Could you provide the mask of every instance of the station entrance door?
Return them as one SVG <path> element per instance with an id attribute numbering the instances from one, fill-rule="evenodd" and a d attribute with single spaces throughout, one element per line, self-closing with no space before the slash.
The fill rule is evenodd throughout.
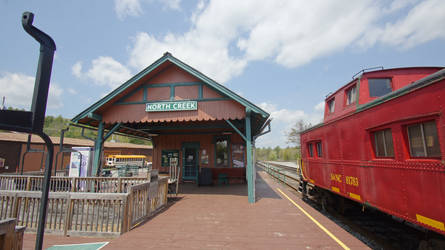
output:
<path id="1" fill-rule="evenodd" d="M 197 143 L 184 143 L 182 148 L 183 156 L 183 169 L 182 173 L 183 173 L 182 177 L 185 181 L 189 180 L 196 181 L 198 180 L 198 154 L 200 145 L 196 142 Z"/>

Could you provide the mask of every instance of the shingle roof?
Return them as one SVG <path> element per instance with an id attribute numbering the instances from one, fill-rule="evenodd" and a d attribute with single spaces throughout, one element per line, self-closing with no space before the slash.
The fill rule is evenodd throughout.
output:
<path id="1" fill-rule="evenodd" d="M 0 141 L 4 141 L 19 142 L 26 143 L 28 139 L 28 134 L 24 133 L 6 132 L 0 132 Z M 127 148 L 148 149 L 152 149 L 152 146 L 127 143 L 105 142 L 104 147 L 109 148 Z M 94 142 L 90 140 L 73 138 L 64 138 L 64 145 L 79 146 L 86 146 L 90 147 L 94 146 Z M 33 135 L 31 141 L 33 143 L 44 143 L 42 139 L 38 135 Z M 50 137 L 52 141 L 55 145 L 59 145 L 60 137 Z"/>

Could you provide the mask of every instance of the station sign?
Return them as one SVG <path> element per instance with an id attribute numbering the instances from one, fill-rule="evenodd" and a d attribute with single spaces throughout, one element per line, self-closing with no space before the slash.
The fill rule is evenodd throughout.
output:
<path id="1" fill-rule="evenodd" d="M 146 103 L 146 112 L 154 112 L 173 111 L 184 111 L 197 110 L 198 106 L 197 101 L 172 101 L 170 102 L 162 102 L 150 103 Z"/>

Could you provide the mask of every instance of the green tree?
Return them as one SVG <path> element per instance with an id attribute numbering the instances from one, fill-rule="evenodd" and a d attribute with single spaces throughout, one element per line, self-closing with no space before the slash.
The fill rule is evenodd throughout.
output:
<path id="1" fill-rule="evenodd" d="M 305 121 L 301 119 L 296 122 L 296 124 L 286 133 L 287 137 L 287 143 L 289 144 L 293 144 L 298 147 L 300 147 L 300 133 L 305 130 L 311 127 L 312 126 L 311 123 Z"/>

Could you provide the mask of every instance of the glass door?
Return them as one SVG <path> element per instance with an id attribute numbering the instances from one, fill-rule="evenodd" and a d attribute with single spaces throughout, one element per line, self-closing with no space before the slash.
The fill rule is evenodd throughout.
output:
<path id="1" fill-rule="evenodd" d="M 199 145 L 184 145 L 183 148 L 183 179 L 186 180 L 197 180 L 198 176 L 198 155 Z"/>

